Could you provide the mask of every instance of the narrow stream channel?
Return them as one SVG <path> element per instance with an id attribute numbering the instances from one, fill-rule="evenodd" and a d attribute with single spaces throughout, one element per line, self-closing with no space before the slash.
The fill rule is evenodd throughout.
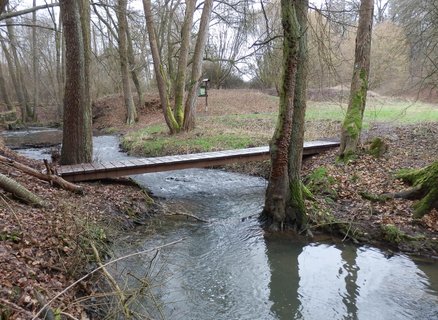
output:
<path id="1" fill-rule="evenodd" d="M 136 180 L 160 197 L 169 212 L 191 213 L 210 222 L 203 223 L 192 220 L 167 218 L 158 220 L 143 230 L 139 229 L 113 245 L 118 256 L 155 247 L 180 239 L 185 239 L 175 245 L 147 255 L 122 261 L 112 271 L 124 285 L 139 286 L 143 277 L 147 276 L 149 280 L 145 297 L 138 300 L 135 306 L 137 312 L 155 319 L 318 319 L 362 319 L 366 320 L 395 319 L 438 319 L 438 262 L 424 260 L 418 261 L 401 254 L 389 255 L 379 249 L 366 246 L 357 247 L 347 244 L 305 243 L 293 238 L 280 236 L 265 238 L 256 218 L 262 207 L 266 181 L 259 178 L 216 170 L 195 169 L 134 176 Z M 118 151 L 118 141 L 115 136 L 95 137 L 95 156 L 102 160 L 128 157 Z"/>

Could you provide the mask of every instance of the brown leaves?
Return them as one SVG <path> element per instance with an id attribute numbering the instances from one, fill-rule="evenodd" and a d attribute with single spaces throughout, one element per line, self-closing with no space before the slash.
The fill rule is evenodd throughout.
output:
<path id="1" fill-rule="evenodd" d="M 437 125 L 432 123 L 413 126 L 399 127 L 394 127 L 384 124 L 375 126 L 372 131 L 366 133 L 370 140 L 373 136 L 384 136 L 389 145 L 388 152 L 381 158 L 377 159 L 363 151 L 357 159 L 347 165 L 336 163 L 336 151 L 332 151 L 316 158 L 304 164 L 305 174 L 321 166 L 327 168 L 328 174 L 336 181 L 331 185 L 338 196 L 335 203 L 329 204 L 330 210 L 339 220 L 351 221 L 352 217 L 369 233 L 383 225 L 389 224 L 394 225 L 410 236 L 424 234 L 429 239 L 437 238 L 438 226 L 438 214 L 434 211 L 427 215 L 419 222 L 412 220 L 412 201 L 399 199 L 391 199 L 384 201 L 369 201 L 360 195 L 364 193 L 376 196 L 395 193 L 408 188 L 403 182 L 394 178 L 394 174 L 400 169 L 408 167 L 416 168 L 421 167 L 438 159 L 438 132 Z M 434 250 L 429 247 L 424 250 Z M 430 135 L 431 131 L 436 132 Z"/>

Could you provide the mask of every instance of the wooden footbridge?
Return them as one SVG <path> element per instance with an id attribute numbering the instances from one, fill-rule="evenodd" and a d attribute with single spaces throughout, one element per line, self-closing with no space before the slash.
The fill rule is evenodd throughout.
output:
<path id="1" fill-rule="evenodd" d="M 87 163 L 75 165 L 66 165 L 58 168 L 58 174 L 67 180 L 73 182 L 104 179 L 138 174 L 194 168 L 198 168 L 222 165 L 234 163 L 269 159 L 269 146 L 212 152 L 148 158 L 132 158 L 125 160 L 118 160 L 103 162 Z M 303 156 L 314 155 L 332 148 L 339 146 L 339 142 L 327 141 L 312 141 L 304 143 Z"/>

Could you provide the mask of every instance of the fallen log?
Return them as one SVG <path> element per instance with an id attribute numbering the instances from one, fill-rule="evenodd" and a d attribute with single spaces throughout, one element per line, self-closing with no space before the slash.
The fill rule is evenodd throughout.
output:
<path id="1" fill-rule="evenodd" d="M 42 199 L 41 199 L 17 182 L 0 173 L 0 187 L 6 191 L 13 194 L 17 198 L 29 204 L 40 207 L 45 207 L 45 204 Z"/>
<path id="2" fill-rule="evenodd" d="M 65 180 L 59 176 L 51 174 L 45 174 L 38 171 L 32 168 L 14 160 L 0 155 L 0 162 L 13 167 L 25 173 L 35 177 L 41 180 L 47 181 L 56 185 L 66 190 L 74 192 L 80 194 L 84 194 L 83 188 L 79 186 Z"/>

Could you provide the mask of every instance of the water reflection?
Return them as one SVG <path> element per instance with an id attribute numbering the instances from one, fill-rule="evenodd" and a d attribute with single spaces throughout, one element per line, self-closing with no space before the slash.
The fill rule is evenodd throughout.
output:
<path id="1" fill-rule="evenodd" d="M 436 263 L 431 262 L 415 263 L 406 256 L 398 255 L 387 258 L 380 250 L 364 247 L 357 248 L 349 245 L 301 244 L 297 241 L 288 239 L 270 239 L 266 240 L 266 251 L 271 273 L 269 288 L 270 288 L 271 314 L 276 319 L 423 319 L 438 319 L 438 289 L 436 285 L 437 273 Z"/>
<path id="2" fill-rule="evenodd" d="M 298 243 L 292 243 L 285 241 L 280 241 L 272 237 L 266 239 L 266 253 L 269 263 L 271 275 L 269 284 L 270 292 L 269 298 L 272 303 L 270 311 L 275 318 L 282 319 L 302 319 L 301 308 L 301 303 L 299 295 L 299 275 L 298 258 L 304 248 Z"/>

